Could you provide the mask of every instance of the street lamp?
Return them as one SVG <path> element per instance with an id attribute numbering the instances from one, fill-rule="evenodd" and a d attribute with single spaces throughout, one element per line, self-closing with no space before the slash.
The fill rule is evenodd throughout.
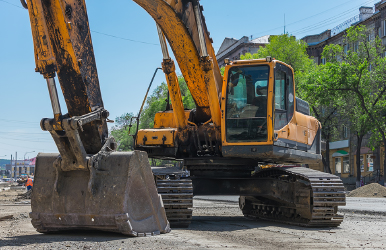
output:
<path id="1" fill-rule="evenodd" d="M 36 152 L 34 151 L 29 151 L 31 152 L 26 152 L 24 155 L 23 168 L 24 171 L 22 171 L 26 173 L 27 172 L 26 169 L 25 164 L 26 158 L 26 154 Z"/>
<path id="2" fill-rule="evenodd" d="M 26 154 L 36 152 L 34 151 L 29 151 L 31 152 L 26 152 L 24 155 L 24 161 L 26 158 Z"/>

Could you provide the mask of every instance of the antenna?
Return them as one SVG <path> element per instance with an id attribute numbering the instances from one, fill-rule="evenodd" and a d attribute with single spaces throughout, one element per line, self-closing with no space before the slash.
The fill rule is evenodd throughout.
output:
<path id="1" fill-rule="evenodd" d="M 285 29 L 285 13 L 284 16 L 284 34 L 286 34 Z"/>

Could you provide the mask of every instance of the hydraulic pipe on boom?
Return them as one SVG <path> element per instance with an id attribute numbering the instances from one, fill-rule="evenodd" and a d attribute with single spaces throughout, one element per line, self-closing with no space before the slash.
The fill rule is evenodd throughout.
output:
<path id="1" fill-rule="evenodd" d="M 180 130 L 186 127 L 187 125 L 181 94 L 180 88 L 177 76 L 175 72 L 175 66 L 174 61 L 170 58 L 167 47 L 164 35 L 161 29 L 158 24 L 156 24 L 160 42 L 163 56 L 162 68 L 166 76 L 169 91 L 170 99 L 172 103 L 173 112 L 174 120 L 176 121 L 177 127 Z"/>
<path id="2" fill-rule="evenodd" d="M 207 45 L 205 41 L 205 37 L 204 34 L 200 8 L 198 2 L 194 2 L 194 11 L 196 19 L 201 51 L 200 65 L 203 71 L 203 75 L 209 101 L 210 108 L 211 114 L 211 118 L 215 127 L 218 129 L 221 125 L 220 106 L 219 104 L 218 95 L 215 82 L 213 68 L 213 60 L 209 57 L 207 49 Z M 219 137 L 218 132 L 217 135 L 216 137 Z"/>

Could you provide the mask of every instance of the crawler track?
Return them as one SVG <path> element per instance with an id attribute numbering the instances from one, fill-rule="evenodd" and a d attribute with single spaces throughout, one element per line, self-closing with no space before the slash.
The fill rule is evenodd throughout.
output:
<path id="1" fill-rule="evenodd" d="M 189 226 L 191 222 L 192 217 L 193 197 L 193 192 L 192 181 L 189 179 L 183 179 L 175 180 L 166 179 L 162 180 L 158 180 L 156 181 L 158 192 L 162 197 L 167 217 L 169 221 L 172 228 L 185 228 Z"/>
<path id="2" fill-rule="evenodd" d="M 158 192 L 162 198 L 166 213 L 168 219 L 172 228 L 185 228 L 189 227 L 192 218 L 193 198 L 193 190 L 192 181 L 189 179 L 186 171 L 183 171 L 176 167 L 152 167 L 152 169 L 155 179 Z"/>
<path id="3" fill-rule="evenodd" d="M 296 190 L 289 190 L 293 195 L 293 201 L 280 202 L 271 200 L 267 197 L 262 197 L 240 196 L 240 207 L 245 217 L 257 218 L 308 227 L 336 227 L 340 225 L 343 220 L 343 216 L 337 214 L 338 206 L 342 206 L 346 205 L 344 188 L 343 184 L 339 177 L 329 174 L 306 168 L 294 167 L 296 168 L 274 168 L 257 172 L 255 177 L 268 178 L 277 181 L 285 177 L 286 182 L 301 183 Z"/>

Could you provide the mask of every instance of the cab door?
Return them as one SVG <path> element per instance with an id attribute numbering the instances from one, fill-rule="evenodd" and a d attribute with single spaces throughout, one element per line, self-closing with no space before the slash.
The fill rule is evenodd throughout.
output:
<path id="1" fill-rule="evenodd" d="M 292 69 L 285 65 L 278 62 L 275 67 L 274 80 L 274 129 L 277 136 L 278 141 L 281 146 L 296 148 L 296 141 L 298 130 L 294 116 L 294 103 L 295 99 L 294 94 L 294 88 L 293 73 Z"/>

